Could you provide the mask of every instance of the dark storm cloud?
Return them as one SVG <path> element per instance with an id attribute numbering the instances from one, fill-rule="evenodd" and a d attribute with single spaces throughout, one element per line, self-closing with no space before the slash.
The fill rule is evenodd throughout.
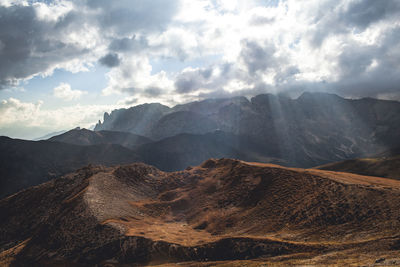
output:
<path id="1" fill-rule="evenodd" d="M 49 71 L 73 60 L 77 60 L 83 63 L 90 58 L 82 56 L 92 54 L 91 48 L 83 43 L 78 44 L 68 39 L 70 35 L 74 35 L 81 30 L 83 25 L 87 25 L 99 31 L 105 39 L 110 41 L 110 53 L 100 60 L 100 63 L 112 67 L 119 66 L 119 59 L 114 52 L 137 49 L 139 51 L 147 45 L 146 40 L 142 37 L 138 39 L 125 37 L 128 35 L 133 36 L 141 32 L 161 31 L 167 27 L 172 17 L 178 9 L 179 1 L 165 1 L 161 0 L 151 1 L 138 0 L 134 1 L 115 1 L 89 0 L 85 1 L 74 1 L 75 5 L 71 11 L 60 17 L 56 21 L 39 19 L 34 6 L 27 6 L 15 5 L 8 7 L 0 6 L 0 89 L 17 85 L 21 80 Z M 89 13 L 87 8 L 91 9 Z"/>
<path id="2" fill-rule="evenodd" d="M 275 66 L 275 60 L 273 55 L 275 52 L 275 48 L 273 45 L 269 44 L 262 46 L 255 42 L 251 41 L 244 40 L 242 43 L 242 48 L 240 56 L 247 68 L 250 74 L 253 74 L 258 71 L 264 71 L 271 67 Z"/>
<path id="3" fill-rule="evenodd" d="M 354 44 L 348 47 L 340 54 L 338 62 L 341 73 L 340 79 L 335 84 L 336 90 L 340 91 L 341 93 L 356 96 L 368 95 L 366 96 L 376 97 L 380 95 L 397 94 L 399 99 L 400 97 L 400 33 L 400 26 L 387 32 L 385 36 L 380 41 L 379 45 L 375 45 L 365 46 Z"/>
<path id="4" fill-rule="evenodd" d="M 114 53 L 110 53 L 99 59 L 99 61 L 101 64 L 111 68 L 114 67 L 116 67 L 120 65 L 120 59 L 118 55 L 119 54 Z"/>
<path id="5" fill-rule="evenodd" d="M 0 7 L 0 88 L 16 85 L 19 79 L 23 79 L 41 72 L 45 72 L 55 64 L 62 63 L 67 61 L 74 57 L 87 53 L 86 49 L 80 48 L 74 45 L 63 42 L 61 37 L 57 38 L 60 34 L 60 29 L 55 30 L 56 23 L 52 22 L 38 20 L 34 8 L 30 6 L 12 6 L 10 7 Z"/>
<path id="6" fill-rule="evenodd" d="M 137 103 L 138 101 L 138 99 L 137 98 L 133 98 L 131 99 L 125 100 L 124 103 L 126 105 L 133 105 Z"/>
<path id="7" fill-rule="evenodd" d="M 195 90 L 199 89 L 200 85 L 201 87 L 201 82 L 199 81 L 198 80 L 196 76 L 183 75 L 181 74 L 177 79 L 175 82 L 175 84 L 176 92 L 181 93 L 188 93 Z"/>
<path id="8" fill-rule="evenodd" d="M 361 30 L 363 30 L 373 23 L 390 17 L 400 13 L 400 2 L 397 0 L 385 0 L 381 1 L 371 0 L 359 0 L 350 3 L 347 9 L 340 15 L 343 19 L 346 25 L 358 27 Z"/>
<path id="9" fill-rule="evenodd" d="M 381 95 L 397 95 L 396 99 L 400 100 L 400 67 L 398 63 L 400 60 L 400 55 L 392 52 L 394 52 L 383 47 L 379 49 L 372 49 L 358 50 L 358 53 L 346 53 L 341 55 L 340 68 L 349 71 L 347 74 L 343 73 L 339 81 L 335 85 L 336 90 L 337 90 L 344 94 L 355 96 L 364 96 L 377 97 Z M 398 45 L 396 49 L 400 49 Z M 356 62 L 360 63 L 358 66 Z M 352 49 L 357 50 L 357 48 Z"/>
<path id="10" fill-rule="evenodd" d="M 178 75 L 175 81 L 175 84 L 176 92 L 181 93 L 189 93 L 197 90 L 203 87 L 206 87 L 210 85 L 209 81 L 211 77 L 213 71 L 212 67 L 208 67 L 210 68 L 205 68 L 192 70 L 183 72 Z"/>
<path id="11" fill-rule="evenodd" d="M 341 8 L 337 8 L 338 1 L 332 0 L 321 4 L 318 10 L 315 10 L 314 20 L 315 30 L 311 38 L 311 43 L 316 47 L 321 46 L 325 39 L 329 36 L 335 34 L 344 34 L 349 33 L 355 30 L 359 32 L 363 32 L 367 28 L 373 24 L 382 21 L 389 21 L 392 19 L 397 19 L 400 15 L 400 1 L 396 0 L 384 0 L 380 1 L 372 0 L 354 0 L 347 5 Z"/>
<path id="12" fill-rule="evenodd" d="M 348 47 L 339 55 L 338 60 L 339 68 L 342 79 L 349 78 L 353 78 L 357 77 L 365 72 L 371 65 L 373 61 L 378 55 L 378 49 L 373 46 L 369 46 L 363 47 L 356 46 L 352 47 Z"/>
<path id="13" fill-rule="evenodd" d="M 157 87 L 149 87 L 144 90 L 143 95 L 147 96 L 148 97 L 156 97 L 162 94 L 163 90 L 161 88 Z"/>

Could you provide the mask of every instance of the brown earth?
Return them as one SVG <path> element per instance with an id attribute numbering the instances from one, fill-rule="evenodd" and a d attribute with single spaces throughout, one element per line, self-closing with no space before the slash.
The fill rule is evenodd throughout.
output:
<path id="1" fill-rule="evenodd" d="M 173 266 L 178 263 L 184 266 L 240 266 L 291 265 L 375 265 L 400 263 L 400 181 L 345 173 L 308 169 L 285 168 L 277 165 L 246 162 L 228 159 L 207 160 L 202 165 L 179 172 L 167 173 L 143 164 L 134 164 L 114 168 L 88 167 L 63 177 L 18 193 L 0 201 L 0 265 L 21 266 L 93 266 L 158 265 Z"/>

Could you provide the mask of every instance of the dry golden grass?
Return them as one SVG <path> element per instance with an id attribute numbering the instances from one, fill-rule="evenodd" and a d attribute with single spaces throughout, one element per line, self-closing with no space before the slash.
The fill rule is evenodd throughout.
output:
<path id="1" fill-rule="evenodd" d="M 15 256 L 24 248 L 29 241 L 31 239 L 26 239 L 15 246 L 0 253 L 0 266 L 5 267 L 7 267 L 11 265 L 13 261 Z"/>

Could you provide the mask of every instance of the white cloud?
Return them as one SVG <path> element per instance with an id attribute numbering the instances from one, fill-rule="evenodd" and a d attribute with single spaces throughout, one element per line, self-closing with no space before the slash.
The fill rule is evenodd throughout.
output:
<path id="1" fill-rule="evenodd" d="M 12 124 L 16 122 L 23 124 L 28 124 L 32 123 L 32 118 L 36 117 L 43 103 L 41 100 L 36 103 L 26 103 L 14 98 L 10 98 L 7 100 L 2 100 L 0 103 L 0 125 L 7 125 Z"/>
<path id="2" fill-rule="evenodd" d="M 72 90 L 70 85 L 66 83 L 60 83 L 58 86 L 53 89 L 53 95 L 57 98 L 68 101 L 79 99 L 82 95 L 87 94 L 87 92 L 86 91 L 76 90 Z"/>
<path id="3" fill-rule="evenodd" d="M 29 42 L 24 42 L 25 34 L 17 28 L 12 28 L 18 38 L 2 39 L 2 62 L 14 62 L 15 67 L 10 69 L 7 63 L 0 73 L 0 83 L 7 86 L 18 84 L 22 79 L 29 79 L 37 75 L 51 75 L 55 69 L 65 69 L 72 72 L 90 71 L 98 59 L 111 59 L 109 55 L 114 55 L 114 63 L 105 65 L 113 68 L 106 74 L 108 81 L 103 90 L 103 95 L 126 93 L 140 102 L 149 100 L 156 101 L 168 98 L 185 101 L 198 92 L 227 88 L 233 93 L 252 88 L 239 88 L 239 84 L 270 88 L 275 87 L 274 91 L 307 85 L 304 90 L 315 89 L 317 84 L 322 82 L 332 84 L 325 90 L 332 90 L 334 83 L 346 82 L 342 70 L 347 68 L 344 56 L 352 57 L 343 51 L 362 49 L 366 46 L 376 47 L 375 52 L 393 54 L 382 41 L 395 28 L 400 29 L 400 4 L 394 0 L 388 0 L 384 2 L 348 0 L 269 1 L 251 0 L 246 1 L 206 0 L 155 1 L 138 4 L 133 1 L 101 1 L 89 0 L 85 2 L 71 1 L 57 1 L 53 3 L 23 1 L 24 8 L 13 1 L 2 1 L 5 6 L 15 9 L 13 14 L 21 14 L 24 19 L 21 23 L 35 33 Z M 173 89 L 188 67 L 201 69 L 212 68 L 216 71 L 231 65 L 229 74 L 215 75 L 208 81 L 189 91 Z M 173 59 L 182 63 L 182 69 L 171 71 L 167 65 L 157 73 L 152 72 L 152 63 L 160 59 Z M 4 10 L 5 15 L 3 19 L 5 25 L 14 25 L 17 18 Z M 384 65 L 376 59 L 377 55 L 370 54 L 371 60 L 376 62 L 373 69 L 381 70 Z M 209 56 L 218 58 L 220 62 L 196 63 Z M 375 94 L 392 93 L 391 89 L 381 86 Z M 398 62 L 392 69 L 391 78 L 400 73 Z M 21 56 L 13 61 L 14 50 Z M 389 42 L 393 44 L 400 39 L 396 37 Z M 186 62 L 194 62 L 194 66 L 188 66 Z M 246 55 L 255 57 L 246 59 Z"/>
<path id="4" fill-rule="evenodd" d="M 131 1 L 99 1 L 95 0 L 42 2 L 2 0 L 0 10 L 0 35 L 4 36 L 0 43 L 0 87 L 9 88 L 38 75 L 51 75 L 56 68 L 73 72 L 92 71 L 98 62 L 111 68 L 106 74 L 107 81 L 102 90 L 102 95 L 119 94 L 127 98 L 118 104 L 130 103 L 159 102 L 166 104 L 174 104 L 204 97 L 242 94 L 253 95 L 258 93 L 300 90 L 323 90 L 347 96 L 382 96 L 400 99 L 398 87 L 400 80 L 400 2 L 396 0 L 379 1 L 337 0 L 308 0 L 266 1 L 262 0 L 234 1 L 229 0 Z M 83 95 L 84 91 L 72 90 L 68 84 L 62 84 L 54 89 L 54 96 L 68 100 L 77 99 Z M 34 110 L 38 103 L 19 103 Z M 155 66 L 155 62 L 168 62 L 163 66 Z M 206 57 L 215 59 L 207 62 Z M 33 33 L 27 37 L 26 32 Z"/>
<path id="5" fill-rule="evenodd" d="M 2 132 L 8 132 L 12 129 L 20 129 L 18 134 L 27 138 L 31 138 L 36 137 L 42 133 L 46 133 L 56 131 L 70 129 L 74 128 L 78 126 L 88 128 L 98 121 L 103 116 L 104 112 L 109 112 L 118 107 L 115 105 L 79 105 L 81 104 L 53 109 L 43 109 L 43 102 L 39 101 L 36 103 L 23 102 L 14 98 L 10 98 L 7 100 L 2 100 L 0 103 L 0 128 Z M 29 133 L 30 129 L 36 129 L 36 134 Z"/>

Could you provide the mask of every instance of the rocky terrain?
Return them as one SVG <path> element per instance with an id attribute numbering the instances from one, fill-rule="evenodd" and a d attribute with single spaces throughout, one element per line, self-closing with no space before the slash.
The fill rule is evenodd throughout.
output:
<path id="1" fill-rule="evenodd" d="M 139 163 L 115 167 L 86 167 L 65 176 L 31 188 L 0 200 L 0 266 L 122 266 L 163 264 L 168 267 L 179 263 L 184 266 L 244 266 L 263 266 L 263 264 L 298 265 L 349 264 L 369 265 L 400 262 L 398 255 L 400 248 L 400 181 L 381 178 L 319 170 L 286 168 L 276 165 L 246 162 L 228 159 L 215 160 L 211 159 L 198 166 L 189 168 L 183 171 L 168 173 L 147 165 Z"/>

